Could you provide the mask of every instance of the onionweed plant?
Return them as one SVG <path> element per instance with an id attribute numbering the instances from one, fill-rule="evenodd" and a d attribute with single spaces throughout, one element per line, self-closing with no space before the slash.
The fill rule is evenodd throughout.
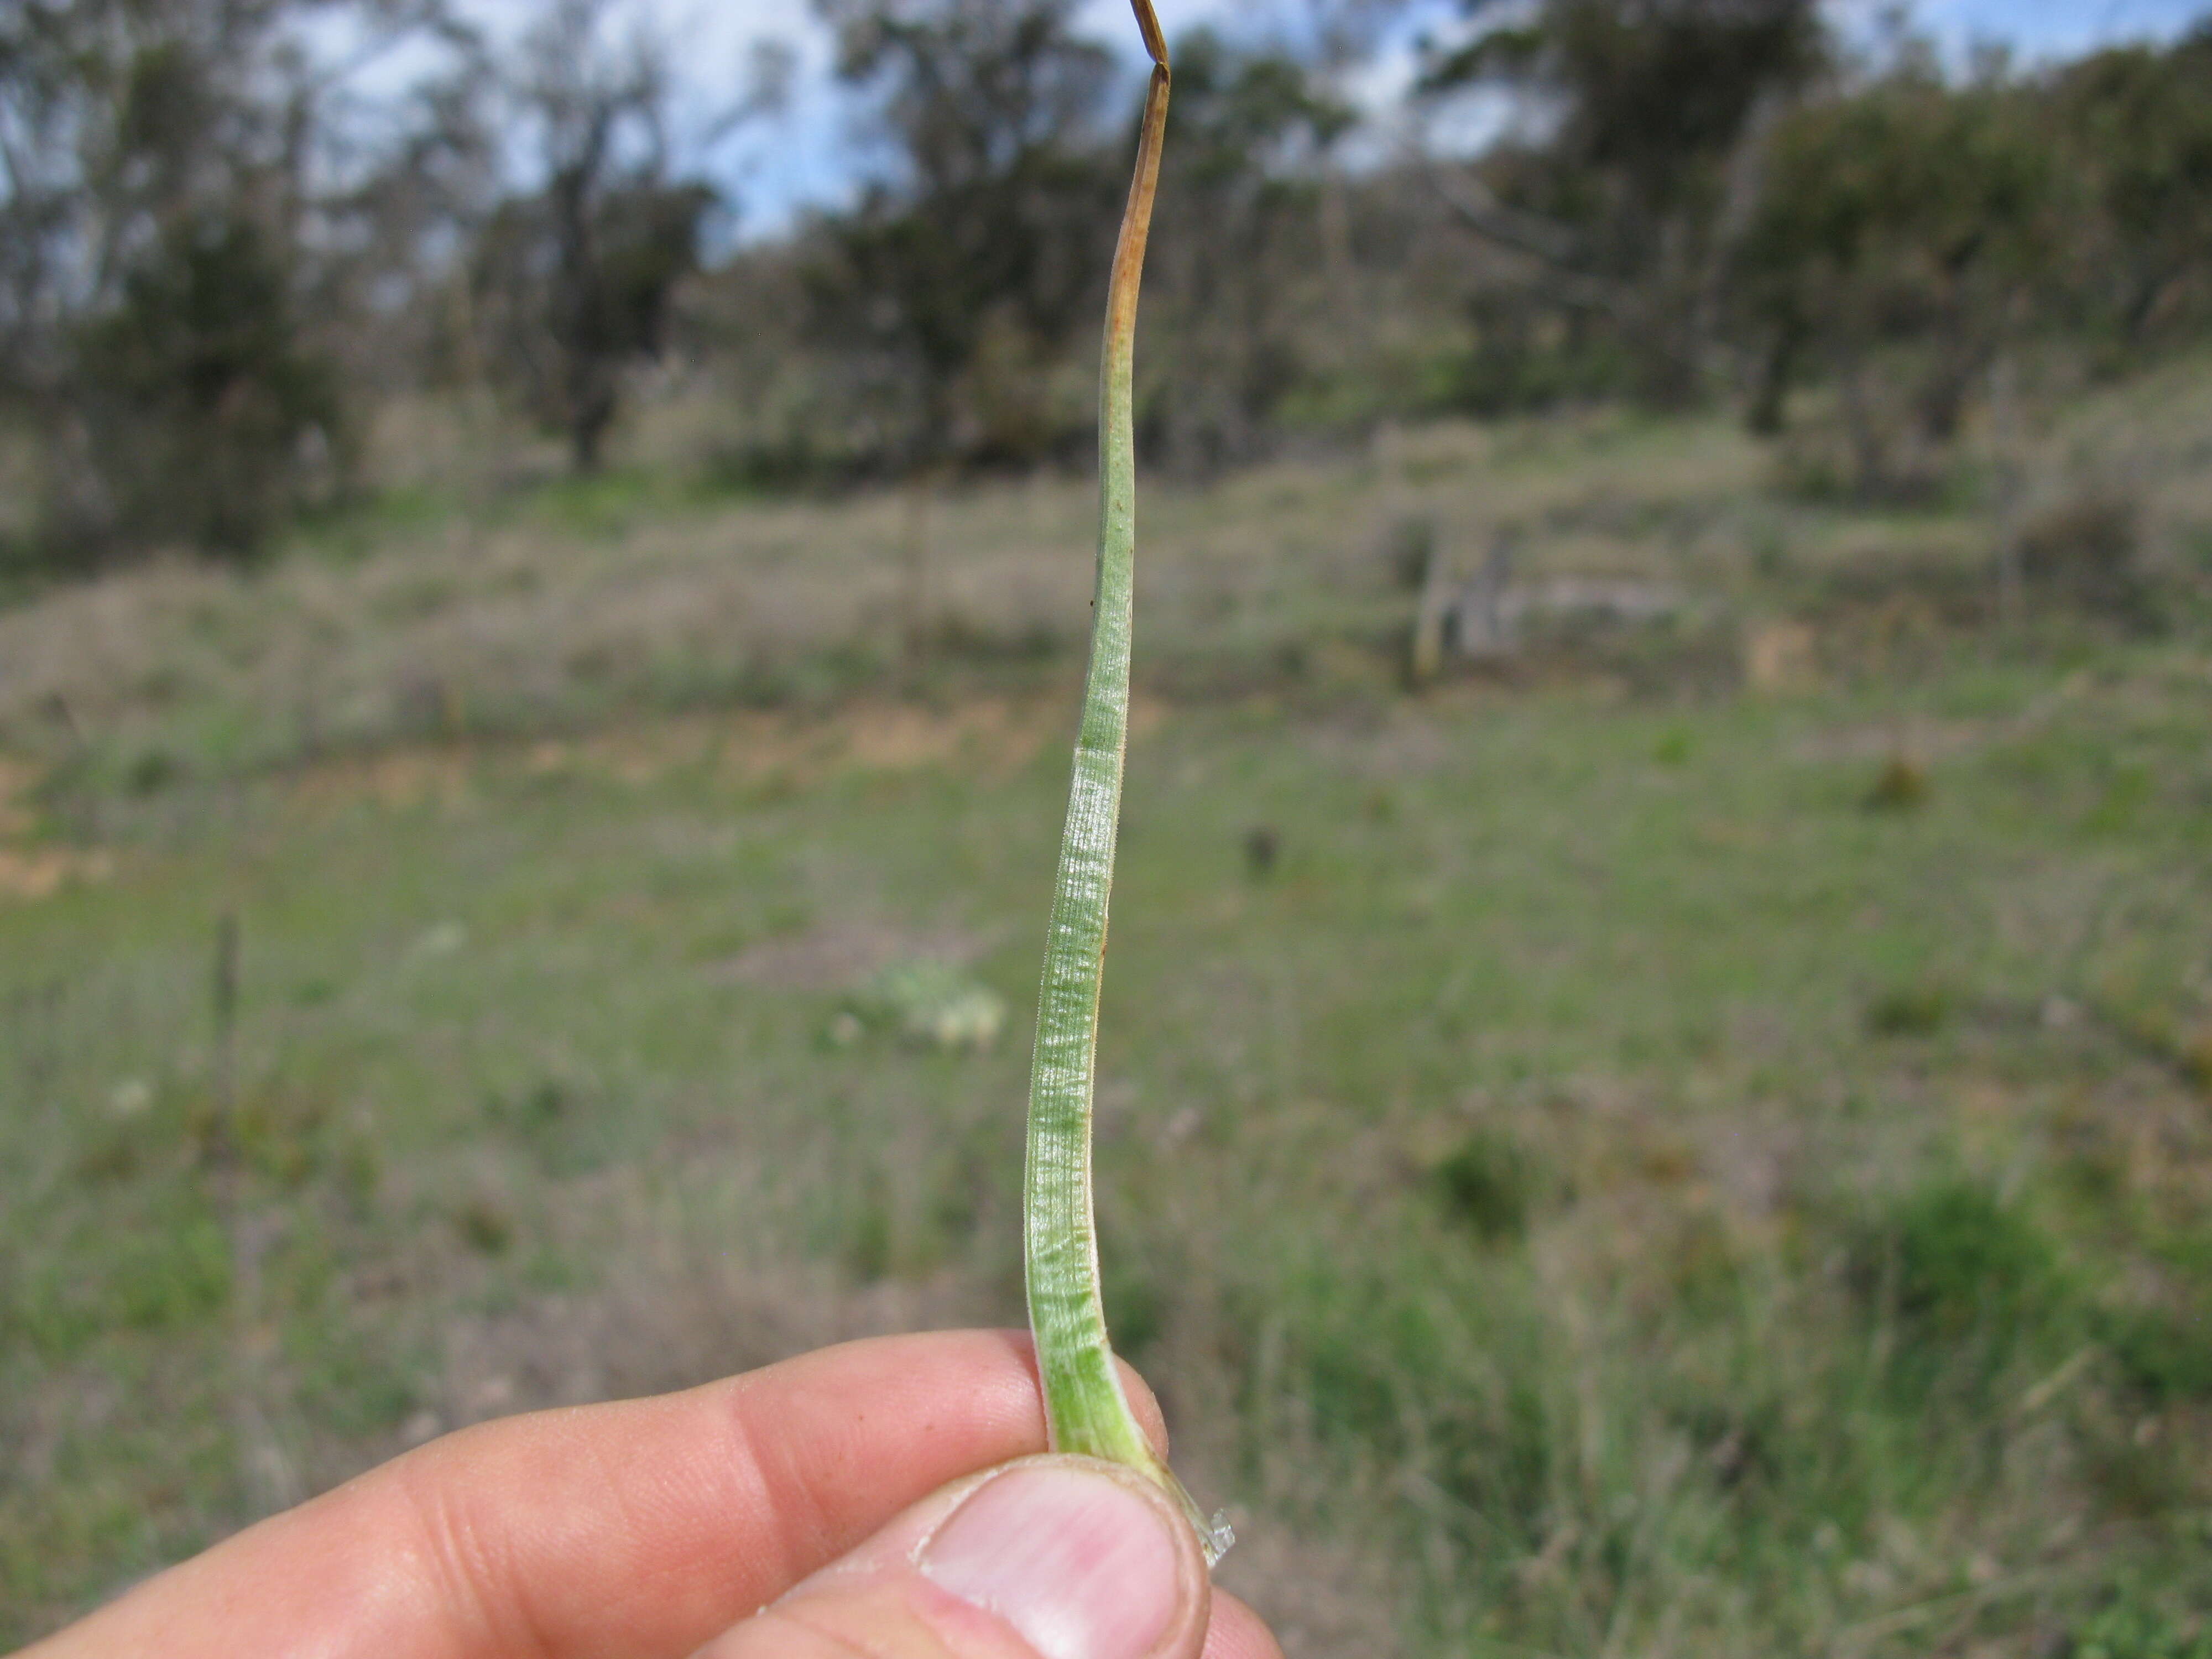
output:
<path id="1" fill-rule="evenodd" d="M 1139 288 L 1157 186 L 1170 86 L 1168 52 L 1152 0 L 1132 0 L 1152 66 L 1133 185 L 1112 267 L 1101 368 L 1101 509 L 1091 646 L 1073 768 L 1073 783 L 1048 927 L 1030 1091 L 1024 1205 L 1027 1293 L 1053 1449 L 1127 1464 L 1156 1480 L 1180 1501 L 1213 1563 L 1234 1540 L 1221 1516 L 1208 1520 L 1144 1436 L 1121 1386 L 1101 1304 L 1091 1168 L 1093 1093 L 1101 986 L 1128 720 L 1135 524 L 1133 343 Z"/>

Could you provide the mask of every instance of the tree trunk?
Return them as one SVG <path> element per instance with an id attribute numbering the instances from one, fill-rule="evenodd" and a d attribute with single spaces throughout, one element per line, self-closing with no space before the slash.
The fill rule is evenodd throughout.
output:
<path id="1" fill-rule="evenodd" d="M 570 438 L 572 471 L 579 477 L 592 477 L 603 471 L 605 442 L 615 410 L 615 398 L 611 394 L 592 391 L 572 411 Z"/>
<path id="2" fill-rule="evenodd" d="M 1796 356 L 1802 344 L 1802 331 L 1794 324 L 1775 329 L 1761 354 L 1753 394 L 1746 413 L 1746 426 L 1753 434 L 1765 438 L 1780 437 L 1787 428 L 1787 407 Z"/>
<path id="3" fill-rule="evenodd" d="M 1863 501 L 1875 501 L 1887 493 L 1890 481 L 1887 450 L 1869 397 L 1864 362 L 1858 353 L 1846 346 L 1838 349 L 1839 400 L 1852 453 L 1854 471 L 1853 492 Z"/>
<path id="4" fill-rule="evenodd" d="M 918 470 L 908 481 L 906 519 L 901 549 L 900 629 L 902 657 L 909 673 L 919 672 L 927 663 L 934 635 L 933 509 L 938 479 L 934 467 Z"/>
<path id="5" fill-rule="evenodd" d="M 2009 356 L 1999 357 L 1990 374 L 1990 434 L 1995 462 L 1996 508 L 1997 521 L 1996 575 L 1996 606 L 2000 622 L 2008 628 L 2017 625 L 2024 611 L 2021 550 L 2022 502 L 2026 476 L 2017 411 L 2017 374 L 2014 362 Z"/>

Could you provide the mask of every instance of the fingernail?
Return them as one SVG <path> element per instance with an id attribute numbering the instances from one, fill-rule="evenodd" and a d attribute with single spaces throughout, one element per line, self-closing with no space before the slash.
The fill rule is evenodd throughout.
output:
<path id="1" fill-rule="evenodd" d="M 925 1575 L 957 1598 L 994 1613 L 1016 1630 L 1045 1659 L 1143 1659 L 1156 1649 L 1178 1613 L 1182 1591 L 1178 1551 L 1162 1513 L 1109 1475 L 1067 1468 L 1036 1467 L 1012 1470 L 989 1481 L 963 1505 L 927 1545 L 918 1563 Z"/>

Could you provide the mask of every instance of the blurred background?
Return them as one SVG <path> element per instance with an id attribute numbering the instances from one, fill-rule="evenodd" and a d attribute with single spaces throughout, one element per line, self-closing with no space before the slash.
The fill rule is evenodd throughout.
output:
<path id="1" fill-rule="evenodd" d="M 1274 1619 L 1291 1655 L 2205 1657 L 2212 1643 L 2212 27 L 2183 0 L 1944 0 L 1917 12 L 1806 0 L 1163 0 L 1179 75 L 1139 353 L 1143 484 L 1136 716 L 1099 1077 L 1101 1204 L 1112 1328 L 1164 1395 L 1188 1480 L 1243 1536 L 1224 1577 Z M 1091 585 L 1096 340 L 1140 83 L 1127 9 L 1100 0 L 818 0 L 810 8 L 635 0 L 0 0 L 0 1644 L 33 1638 L 137 1577 L 432 1435 L 497 1413 L 689 1384 L 848 1335 L 1021 1317 L 1017 1211 L 1027 1048 Z"/>

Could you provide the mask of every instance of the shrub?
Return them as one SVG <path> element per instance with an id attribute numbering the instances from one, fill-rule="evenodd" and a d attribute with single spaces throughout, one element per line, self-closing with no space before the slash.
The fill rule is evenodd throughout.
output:
<path id="1" fill-rule="evenodd" d="M 1492 1131 L 1477 1131 L 1437 1165 L 1435 1178 L 1447 1214 L 1453 1221 L 1472 1231 L 1486 1245 L 1515 1242 L 1525 1236 L 1533 1206 L 1534 1173 L 1526 1152 L 1514 1140 Z"/>
<path id="2" fill-rule="evenodd" d="M 2077 1626 L 2063 1650 L 2067 1659 L 2212 1659 L 2212 1632 L 2186 1632 L 2162 1611 L 2130 1595 L 2122 1595 Z"/>
<path id="3" fill-rule="evenodd" d="M 2047 1351 L 2080 1306 L 2051 1238 L 2033 1221 L 1977 1182 L 1954 1178 L 1923 1184 L 1893 1200 L 1863 1234 L 1856 1253 L 1855 1276 L 1862 1293 L 1876 1310 L 1893 1319 L 1898 1336 L 1891 1381 L 1917 1399 L 1942 1381 L 1978 1395 L 2023 1352 Z"/>
<path id="4" fill-rule="evenodd" d="M 1889 757 L 1862 802 L 1868 811 L 1880 812 L 1903 812 L 1914 811 L 1926 804 L 1931 787 L 1926 767 L 1909 757 L 1900 755 Z"/>
<path id="5" fill-rule="evenodd" d="M 1958 1336 L 1977 1328 L 2008 1334 L 2033 1322 L 2057 1289 L 2057 1265 L 2050 1242 L 2033 1224 L 1977 1183 L 1955 1181 L 1911 1194 L 1892 1215 L 1891 1227 L 1898 1254 L 1898 1305 L 1901 1316 L 1933 1332 Z"/>
<path id="6" fill-rule="evenodd" d="M 118 544 L 182 543 L 234 557 L 258 553 L 281 523 L 307 502 L 333 465 L 340 427 L 336 377 L 307 348 L 294 311 L 287 265 L 249 220 L 228 218 L 183 227 L 159 242 L 125 280 L 121 303 L 79 332 L 85 451 L 74 464 L 88 476 L 61 482 L 73 506 L 49 518 L 49 540 L 82 558 L 112 552 Z M 71 465 L 57 450 L 52 465 Z"/>
<path id="7" fill-rule="evenodd" d="M 1954 998 L 1948 988 L 1939 984 L 1923 982 L 1892 988 L 1874 998 L 1865 1012 L 1865 1025 L 1870 1035 L 1886 1037 L 1921 1037 L 1936 1035 L 1948 1022 L 1954 1012 Z"/>
<path id="8" fill-rule="evenodd" d="M 2019 532 L 2018 554 L 2021 578 L 2030 592 L 2046 603 L 2134 625 L 2147 625 L 2155 620 L 2155 591 L 2138 565 L 2139 515 L 2134 504 L 2100 491 L 2070 495 L 2031 518 Z"/>
<path id="9" fill-rule="evenodd" d="M 2196 1310 L 2150 1309 L 2112 1315 L 2106 1322 L 2104 1339 L 2125 1379 L 2151 1402 L 2160 1406 L 2179 1401 L 2212 1399 L 2212 1326 Z"/>

